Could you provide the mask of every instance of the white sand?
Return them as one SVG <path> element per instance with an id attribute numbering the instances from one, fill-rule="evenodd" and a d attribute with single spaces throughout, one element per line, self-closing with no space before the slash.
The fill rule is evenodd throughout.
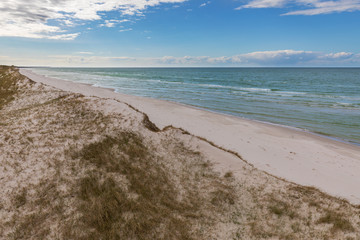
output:
<path id="1" fill-rule="evenodd" d="M 147 114 L 152 122 L 160 128 L 170 125 L 183 129 L 197 136 L 205 138 L 219 146 L 238 153 L 247 161 L 259 169 L 274 175 L 302 185 L 313 186 L 332 195 L 347 199 L 354 204 L 360 204 L 360 147 L 340 142 L 313 134 L 289 128 L 214 113 L 170 102 L 116 93 L 109 89 L 93 87 L 88 85 L 50 78 L 35 74 L 27 69 L 21 69 L 20 72 L 36 82 L 40 82 L 66 91 L 80 93 L 86 96 L 94 96 L 115 99 L 129 104 Z"/>

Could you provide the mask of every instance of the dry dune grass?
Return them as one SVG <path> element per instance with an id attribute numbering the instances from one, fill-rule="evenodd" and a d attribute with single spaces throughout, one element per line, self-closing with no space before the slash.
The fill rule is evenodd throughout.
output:
<path id="1" fill-rule="evenodd" d="M 109 100 L 81 96 L 34 83 L 20 76 L 14 67 L 0 67 L 0 102 L 2 107 L 0 114 L 0 239 L 349 239 L 360 239 L 360 210 L 345 201 L 331 197 L 313 188 L 299 186 L 276 178 L 258 170 L 243 161 L 241 170 L 218 172 L 212 158 L 213 153 L 221 157 L 215 161 L 225 161 L 229 158 L 240 159 L 228 152 L 216 148 L 209 143 L 179 129 L 169 127 L 161 131 L 144 115 L 124 104 Z M 119 109 L 118 113 L 106 111 L 105 107 L 113 104 Z"/>
<path id="2" fill-rule="evenodd" d="M 0 86 L 0 109 L 1 111 L 2 107 L 14 99 L 14 95 L 16 94 L 18 88 L 17 84 L 16 84 L 21 75 L 17 72 L 11 67 L 5 66 L 0 66 L 1 81 Z"/>

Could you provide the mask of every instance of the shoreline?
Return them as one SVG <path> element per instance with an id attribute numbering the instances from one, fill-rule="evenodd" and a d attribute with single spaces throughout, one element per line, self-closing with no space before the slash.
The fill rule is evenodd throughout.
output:
<path id="1" fill-rule="evenodd" d="M 137 95 L 132 95 L 120 92 L 115 89 L 115 88 L 103 86 L 96 86 L 93 84 L 88 83 L 74 82 L 69 80 L 61 79 L 35 73 L 31 70 L 28 70 L 33 67 L 19 67 L 19 69 L 24 69 L 32 74 L 41 76 L 46 78 L 63 81 L 84 85 L 92 87 L 111 91 L 120 95 L 131 96 L 141 98 L 167 102 L 167 103 L 172 104 L 178 105 L 184 107 L 190 108 L 215 114 L 222 115 L 226 117 L 232 117 L 240 120 L 247 121 L 279 127 L 313 135 L 319 137 L 334 141 L 341 143 L 352 145 L 360 148 L 360 142 L 355 142 L 351 140 L 347 139 L 320 132 L 313 131 L 306 129 L 298 127 L 271 122 L 248 118 L 231 114 L 213 110 L 202 107 L 174 101 L 164 99 L 160 99 L 149 97 Z"/>
<path id="2" fill-rule="evenodd" d="M 119 94 L 123 95 L 134 96 L 147 99 L 147 98 L 167 102 L 171 104 L 177 104 L 181 106 L 186 107 L 192 108 L 204 111 L 222 115 L 229 117 L 234 117 L 240 119 L 240 120 L 251 121 L 277 126 L 291 129 L 302 132 L 308 133 L 328 139 L 347 144 L 354 145 L 360 148 L 360 141 L 357 139 L 346 138 L 346 137 L 329 133 L 325 131 L 323 132 L 316 129 L 309 129 L 304 127 L 291 125 L 291 123 L 280 123 L 276 121 L 272 121 L 262 120 L 254 118 L 233 114 L 225 111 L 219 111 L 197 105 L 189 104 L 191 103 L 186 103 L 165 99 L 156 98 L 149 96 L 145 96 L 140 94 L 138 95 L 134 95 L 124 92 L 122 92 L 111 86 L 93 84 L 89 83 L 85 83 L 80 81 L 78 82 L 74 81 L 74 83 L 78 83 L 98 88 L 107 89 Z M 43 76 L 48 78 L 52 78 L 60 80 L 72 82 L 71 80 L 67 80 L 46 75 L 36 73 L 32 73 Z M 37 67 L 18 67 L 28 71 L 32 71 L 31 69 Z M 142 69 L 142 67 L 136 67 L 133 69 Z M 105 67 L 104 69 L 109 69 Z M 88 69 L 87 67 L 83 69 Z M 68 68 L 71 69 L 71 67 Z"/>
<path id="3" fill-rule="evenodd" d="M 235 152 L 242 156 L 245 160 L 259 169 L 278 177 L 303 185 L 316 187 L 325 192 L 338 197 L 345 198 L 354 204 L 360 204 L 360 191 L 357 187 L 360 183 L 360 147 L 355 144 L 340 141 L 301 129 L 287 126 L 259 121 L 205 110 L 200 108 L 179 103 L 118 93 L 111 89 L 46 77 L 35 74 L 22 67 L 19 72 L 36 82 L 40 82 L 67 91 L 81 93 L 86 96 L 94 96 L 115 99 L 128 104 L 147 114 L 152 122 L 162 129 L 170 125 L 183 129 L 197 136 L 202 137 L 225 149 Z"/>
<path id="4" fill-rule="evenodd" d="M 240 120 L 255 122 L 262 124 L 266 124 L 271 126 L 275 126 L 292 130 L 307 133 L 316 136 L 331 140 L 338 142 L 360 147 L 360 143 L 356 142 L 352 142 L 351 140 L 345 139 L 320 132 L 313 132 L 309 130 L 298 127 L 290 126 L 277 123 L 262 121 L 263 120 L 252 119 L 221 112 L 217 112 L 217 111 L 197 106 L 178 102 L 168 101 L 170 100 L 159 99 L 134 95 L 135 96 L 144 98 L 148 98 L 171 103 L 180 105 L 180 106 L 192 108 L 202 111 L 204 111 L 225 116 L 226 117 L 233 117 Z M 91 86 L 101 88 L 113 90 L 116 93 L 123 94 L 127 95 L 124 93 L 118 92 L 114 89 L 100 86 L 95 86 L 90 84 Z M 67 81 L 69 80 L 65 80 L 63 81 Z"/>

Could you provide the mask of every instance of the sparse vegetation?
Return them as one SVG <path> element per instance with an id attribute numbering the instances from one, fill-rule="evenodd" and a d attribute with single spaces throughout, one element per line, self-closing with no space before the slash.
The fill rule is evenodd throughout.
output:
<path id="1" fill-rule="evenodd" d="M 345 219 L 342 213 L 338 213 L 332 210 L 327 209 L 325 215 L 318 220 L 317 223 L 324 224 L 332 224 L 332 231 L 343 231 L 347 232 L 348 231 L 350 232 L 355 230 L 354 228 L 348 219 Z"/>
<path id="2" fill-rule="evenodd" d="M 12 232 L 8 235 L 9 239 L 14 239 L 18 240 L 23 239 L 44 239 L 50 232 L 50 226 L 46 226 L 44 223 L 49 216 L 47 214 L 39 213 L 33 213 L 23 217 L 16 225 L 13 232 Z"/>
<path id="3" fill-rule="evenodd" d="M 232 178 L 233 176 L 233 172 L 229 171 L 225 173 L 224 177 L 227 178 Z"/>
<path id="4" fill-rule="evenodd" d="M 278 200 L 274 198 L 269 201 L 270 205 L 269 206 L 269 211 L 274 214 L 280 216 L 287 216 L 291 218 L 292 220 L 297 215 L 294 211 L 293 207 L 288 203 L 284 201 Z"/>
<path id="5" fill-rule="evenodd" d="M 26 204 L 27 198 L 27 189 L 25 188 L 23 188 L 20 193 L 16 194 L 13 201 L 16 208 L 18 208 Z"/>
<path id="6" fill-rule="evenodd" d="M 159 132 L 160 130 L 156 125 L 149 120 L 149 117 L 145 114 L 144 113 L 143 122 L 144 126 L 148 129 L 154 132 Z"/>
<path id="7" fill-rule="evenodd" d="M 13 79 L 0 87 L 2 91 L 8 89 L 5 95 L 0 95 L 2 109 L 0 113 L 0 172 L 2 185 L 0 189 L 0 239 L 360 239 L 360 209 L 343 200 L 331 197 L 314 188 L 295 185 L 265 174 L 244 162 L 242 168 L 236 169 L 236 175 L 231 171 L 218 173 L 213 170 L 214 163 L 209 161 L 199 143 L 204 141 L 180 129 L 168 127 L 161 131 L 145 116 L 130 107 L 122 114 L 110 114 L 101 110 L 101 106 L 106 104 L 106 100 L 68 93 L 43 86 L 34 87 L 32 83 L 18 76 L 16 68 L 4 67 L 0 69 L 0 79 Z M 124 114 L 133 111 L 131 115 Z"/>
<path id="8" fill-rule="evenodd" d="M 0 110 L 8 103 L 14 99 L 14 95 L 16 94 L 17 90 L 17 82 L 20 77 L 20 76 L 14 67 L 2 66 L 0 66 Z"/>
<path id="9" fill-rule="evenodd" d="M 236 196 L 232 191 L 234 189 L 230 189 L 228 186 L 224 185 L 217 190 L 211 193 L 212 197 L 211 202 L 213 205 L 217 205 L 221 206 L 225 204 L 223 203 L 227 203 L 231 205 L 235 204 L 235 200 Z"/>
<path id="10" fill-rule="evenodd" d="M 116 138 L 107 136 L 104 140 L 88 145 L 78 153 L 74 154 L 73 158 L 79 158 L 84 165 L 93 164 L 97 167 L 79 180 L 79 187 L 77 195 L 80 201 L 78 210 L 84 215 L 80 220 L 81 224 L 72 226 L 73 229 L 79 226 L 87 228 L 88 235 L 84 239 L 148 239 L 194 239 L 194 235 L 191 231 L 190 221 L 186 221 L 189 215 L 194 216 L 199 209 L 198 204 L 200 199 L 192 198 L 187 198 L 182 201 L 177 200 L 178 194 L 166 171 L 150 149 L 143 144 L 140 136 L 130 132 L 120 132 Z M 127 184 L 123 186 L 113 178 L 108 176 L 112 172 L 125 177 Z M 89 231 L 96 228 L 96 232 Z"/>

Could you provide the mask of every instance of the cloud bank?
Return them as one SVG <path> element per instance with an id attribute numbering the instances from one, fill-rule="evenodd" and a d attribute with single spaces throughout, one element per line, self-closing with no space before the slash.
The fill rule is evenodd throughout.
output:
<path id="1" fill-rule="evenodd" d="M 174 67 L 263 67 L 303 67 L 342 66 L 349 67 L 351 66 L 360 67 L 360 53 L 341 52 L 333 53 L 327 53 L 308 51 L 284 50 L 279 50 L 275 51 L 260 51 L 230 56 L 211 57 L 207 56 L 190 56 L 176 57 L 172 56 L 154 57 L 156 58 L 117 56 L 99 56 L 90 52 L 79 52 L 68 55 L 59 55 L 37 58 L 13 58 L 4 56 L 0 58 L 0 64 L 15 65 L 20 65 L 24 66 L 28 65 L 37 66 L 35 65 L 48 66 L 60 67 L 73 66 L 84 67 Z"/>
<path id="2" fill-rule="evenodd" d="M 356 65 L 360 65 L 360 54 L 349 53 L 347 52 L 329 53 L 325 53 L 309 51 L 281 50 L 275 51 L 261 51 L 246 53 L 228 57 L 224 56 L 220 57 L 213 57 L 201 56 L 194 57 L 190 56 L 180 57 L 174 57 L 168 56 L 156 60 L 160 63 L 175 65 L 188 65 L 221 66 L 221 65 L 228 66 L 333 66 Z"/>
<path id="3" fill-rule="evenodd" d="M 344 12 L 360 11 L 360 0 L 250 0 L 248 3 L 235 9 L 239 10 L 247 8 L 297 8 L 301 8 L 301 10 L 292 10 L 282 15 L 311 15 L 326 14 Z"/>
<path id="4" fill-rule="evenodd" d="M 0 0 L 0 36 L 53 39 L 64 40 L 71 40 L 77 37 L 80 33 L 70 33 L 68 32 L 77 22 L 86 21 L 104 20 L 103 26 L 112 27 L 116 24 L 121 23 L 124 19 L 103 19 L 103 12 L 117 11 L 119 18 L 124 18 L 125 16 L 140 15 L 148 8 L 156 6 L 165 3 L 179 3 L 187 0 L 30 0 Z"/>

